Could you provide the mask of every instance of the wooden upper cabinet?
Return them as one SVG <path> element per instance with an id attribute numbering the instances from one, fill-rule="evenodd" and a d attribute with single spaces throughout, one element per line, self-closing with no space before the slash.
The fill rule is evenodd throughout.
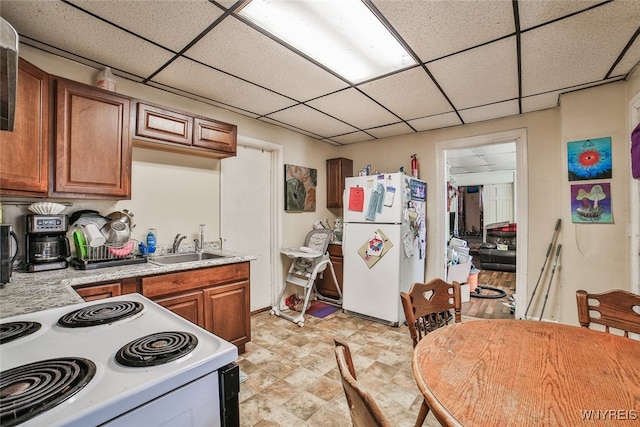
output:
<path id="1" fill-rule="evenodd" d="M 351 159 L 341 158 L 335 158 L 326 160 L 327 184 L 327 208 L 341 208 L 343 205 L 343 193 L 345 186 L 345 178 L 353 176 L 353 162 Z"/>
<path id="2" fill-rule="evenodd" d="M 49 116 L 49 77 L 47 73 L 20 58 L 19 63 L 14 131 L 0 131 L 0 194 L 5 195 L 40 196 L 46 196 L 48 191 L 50 139 L 49 131 L 50 127 Z"/>
<path id="3" fill-rule="evenodd" d="M 163 141 L 190 146 L 192 142 L 193 130 L 193 121 L 191 117 L 180 113 L 142 103 L 137 103 L 137 115 L 135 132 L 136 136 L 140 136 Z"/>
<path id="4" fill-rule="evenodd" d="M 215 158 L 221 158 L 235 156 L 237 140 L 237 126 L 191 114 L 167 109 L 163 107 L 149 104 L 142 101 L 136 102 L 134 144 L 140 147 Z"/>
<path id="5" fill-rule="evenodd" d="M 132 152 L 130 125 L 130 98 L 94 87 L 56 77 L 56 133 L 54 146 L 55 164 L 55 175 L 53 195 L 58 196 L 85 198 L 131 199 L 131 174 Z"/>

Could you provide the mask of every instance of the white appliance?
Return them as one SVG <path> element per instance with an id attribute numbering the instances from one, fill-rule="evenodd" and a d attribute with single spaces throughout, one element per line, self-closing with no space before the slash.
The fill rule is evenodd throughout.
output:
<path id="1" fill-rule="evenodd" d="M 237 421 L 227 423 L 228 415 L 224 411 L 234 396 L 221 390 L 221 386 L 236 383 L 235 414 L 237 418 L 237 392 L 239 373 L 235 363 L 238 353 L 235 346 L 182 318 L 139 294 L 128 294 L 111 298 L 0 319 L 2 331 L 0 349 L 0 409 L 2 426 L 137 426 L 206 426 L 237 425 Z M 220 376 L 234 365 L 236 370 L 230 375 Z M 25 406 L 33 412 L 22 413 L 20 408 Z"/>
<path id="2" fill-rule="evenodd" d="M 343 309 L 351 313 L 396 326 L 405 321 L 399 293 L 408 290 L 413 283 L 424 281 L 426 246 L 425 214 L 426 210 L 426 183 L 399 172 L 346 178 L 344 194 L 343 230 Z"/>

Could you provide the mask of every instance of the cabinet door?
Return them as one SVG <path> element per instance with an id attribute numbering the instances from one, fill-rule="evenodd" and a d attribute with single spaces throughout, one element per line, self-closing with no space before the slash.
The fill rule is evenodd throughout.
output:
<path id="1" fill-rule="evenodd" d="M 0 194 L 7 195 L 28 195 L 46 196 L 48 191 L 48 168 L 50 147 L 49 140 L 49 78 L 48 74 L 20 58 L 19 63 L 15 121 L 13 131 L 0 131 Z"/>
<path id="2" fill-rule="evenodd" d="M 203 295 L 201 291 L 194 291 L 196 292 L 187 293 L 177 296 L 154 299 L 155 302 L 159 304 L 182 317 L 199 326 L 204 328 Z"/>
<path id="3" fill-rule="evenodd" d="M 137 137 L 144 137 L 156 140 L 181 144 L 189 146 L 192 144 L 193 120 L 190 116 L 140 102 L 137 105 L 137 115 L 135 133 Z"/>
<path id="4" fill-rule="evenodd" d="M 132 150 L 130 130 L 130 98 L 90 86 L 58 78 L 56 82 L 56 100 L 55 181 L 54 194 L 84 198 L 130 199 L 131 163 Z"/>
<path id="5" fill-rule="evenodd" d="M 109 284 L 96 285 L 82 288 L 75 289 L 78 294 L 86 301 L 93 301 L 111 297 L 116 296 L 122 295 L 122 288 L 121 283 L 113 283 Z"/>
<path id="6" fill-rule="evenodd" d="M 336 158 L 326 160 L 327 176 L 327 208 L 341 208 L 343 205 L 343 194 L 345 182 L 345 178 L 353 176 L 353 161 L 345 158 Z"/>
<path id="7" fill-rule="evenodd" d="M 240 352 L 244 352 L 244 347 L 246 342 L 250 341 L 250 306 L 249 281 L 238 282 L 209 288 L 204 290 L 205 317 L 205 328 L 224 339 L 238 346 Z"/>
<path id="8" fill-rule="evenodd" d="M 201 118 L 195 118 L 194 122 L 195 128 L 193 143 L 194 146 L 228 153 L 234 156 L 236 152 L 237 136 L 237 127 L 233 125 Z"/>
<path id="9" fill-rule="evenodd" d="M 324 270 L 322 279 L 316 279 L 316 288 L 319 293 L 330 298 L 338 299 L 339 297 L 334 280 L 329 267 Z M 340 245 L 334 245 L 330 244 L 329 247 L 330 259 L 333 266 L 340 291 L 342 291 L 343 273 L 343 258 Z"/>

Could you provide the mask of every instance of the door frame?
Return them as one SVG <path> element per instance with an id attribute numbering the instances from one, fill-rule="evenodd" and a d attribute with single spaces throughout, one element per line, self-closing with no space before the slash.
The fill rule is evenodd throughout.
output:
<path id="1" fill-rule="evenodd" d="M 630 242 L 630 279 L 629 288 L 632 293 L 640 294 L 640 179 L 634 179 L 631 173 L 631 164 L 629 164 L 630 178 L 630 231 L 631 235 Z M 631 134 L 636 125 L 640 122 L 640 91 L 631 100 L 629 104 L 630 115 L 629 130 L 629 151 L 631 147 Z M 630 334 L 631 338 L 640 339 L 640 334 Z"/>
<path id="2" fill-rule="evenodd" d="M 516 303 L 515 318 L 523 317 L 527 301 L 528 291 L 527 287 L 528 281 L 527 263 L 528 259 L 528 181 L 527 158 L 527 135 L 526 128 L 512 130 L 448 140 L 437 141 L 435 145 L 435 172 L 436 176 L 435 201 L 435 242 L 437 242 L 435 257 L 436 271 L 441 277 L 446 277 L 446 249 L 448 228 L 446 228 L 446 205 L 447 192 L 445 151 L 462 148 L 471 148 L 486 145 L 516 141 L 516 155 L 517 163 L 515 193 L 515 201 L 517 208 L 515 214 L 515 220 L 518 228 L 516 270 Z"/>
<path id="3" fill-rule="evenodd" d="M 282 264 L 278 258 L 282 244 L 283 234 L 283 216 L 282 209 L 278 208 L 284 205 L 283 193 L 280 189 L 280 183 L 284 182 L 284 171 L 283 146 L 269 142 L 241 135 L 238 135 L 237 144 L 242 146 L 260 149 L 270 153 L 270 195 L 271 193 L 269 208 L 271 220 L 269 235 L 271 244 L 270 251 L 270 260 L 271 270 L 269 279 L 271 291 L 271 307 L 275 305 L 278 296 L 283 275 L 282 270 Z"/>

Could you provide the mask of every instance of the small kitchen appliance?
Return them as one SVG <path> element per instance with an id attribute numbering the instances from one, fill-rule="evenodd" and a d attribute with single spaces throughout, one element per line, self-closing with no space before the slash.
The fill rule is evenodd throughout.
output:
<path id="1" fill-rule="evenodd" d="M 10 282 L 13 268 L 13 263 L 19 251 L 19 243 L 17 236 L 13 230 L 12 225 L 8 224 L 0 224 L 0 286 Z M 15 244 L 11 244 L 12 240 Z"/>
<path id="2" fill-rule="evenodd" d="M 68 218 L 66 215 L 58 214 L 56 215 L 26 215 L 26 229 L 25 247 L 26 271 L 33 272 L 63 269 L 68 267 L 68 261 L 67 259 L 70 255 L 70 248 L 68 239 L 66 235 L 68 227 Z"/>
<path id="3" fill-rule="evenodd" d="M 197 326 L 139 294 L 128 294 L 115 297 L 1 319 L 0 350 L 3 354 L 0 363 L 0 425 L 27 427 L 36 426 L 63 427 L 107 426 L 112 427 L 134 426 L 157 427 L 161 426 L 208 427 L 239 425 L 238 414 L 239 368 L 234 362 L 239 354 L 234 345 Z"/>

